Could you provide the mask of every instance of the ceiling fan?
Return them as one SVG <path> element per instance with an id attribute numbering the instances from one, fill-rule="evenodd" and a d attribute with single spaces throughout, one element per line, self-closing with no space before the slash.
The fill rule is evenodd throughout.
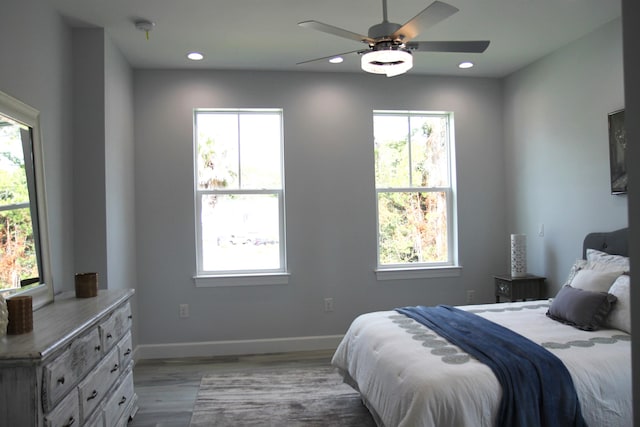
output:
<path id="1" fill-rule="evenodd" d="M 361 65 L 363 70 L 371 73 L 384 74 L 390 77 L 405 73 L 413 66 L 412 52 L 446 52 L 483 53 L 491 42 L 487 40 L 475 41 L 411 41 L 421 32 L 435 25 L 459 11 L 456 7 L 440 1 L 435 1 L 403 25 L 389 22 L 387 16 L 387 0 L 382 0 L 383 14 L 383 21 L 370 27 L 367 36 L 356 33 L 337 27 L 313 20 L 299 22 L 299 26 L 368 44 L 367 48 L 342 53 L 301 62 L 298 65 L 332 58 L 353 53 L 361 54 Z"/>

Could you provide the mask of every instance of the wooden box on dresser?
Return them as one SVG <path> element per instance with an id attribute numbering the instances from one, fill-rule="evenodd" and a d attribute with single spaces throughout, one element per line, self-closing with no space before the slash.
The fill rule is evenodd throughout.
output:
<path id="1" fill-rule="evenodd" d="M 133 367 L 131 335 L 132 314 L 129 300 L 133 294 L 134 290 L 100 290 L 97 297 L 78 299 L 73 292 L 56 296 L 55 302 L 39 309 L 33 313 L 33 331 L 22 335 L 9 335 L 0 339 L 0 426 L 32 426 L 57 427 L 66 426 L 109 427 L 125 426 L 137 410 L 137 399 L 133 385 Z"/>

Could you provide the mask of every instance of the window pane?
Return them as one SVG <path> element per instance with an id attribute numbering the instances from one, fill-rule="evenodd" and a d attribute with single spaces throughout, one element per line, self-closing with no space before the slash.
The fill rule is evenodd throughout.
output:
<path id="1" fill-rule="evenodd" d="M 19 126 L 0 116 L 0 289 L 20 288 L 20 280 L 39 277 L 37 258 L 29 200 L 29 195 L 21 134 Z"/>
<path id="2" fill-rule="evenodd" d="M 21 135 L 19 126 L 12 123 L 0 116 L 0 206 L 12 205 L 25 203 L 29 204 L 29 197 Z"/>
<path id="3" fill-rule="evenodd" d="M 240 119 L 240 137 L 241 189 L 272 189 L 281 188 L 281 157 L 280 153 L 281 133 L 281 123 L 279 114 L 241 114 Z"/>
<path id="4" fill-rule="evenodd" d="M 412 187 L 445 187 L 449 185 L 449 165 L 447 139 L 447 120 L 445 117 L 427 116 L 411 116 L 410 120 L 411 128 L 411 135 Z"/>
<path id="5" fill-rule="evenodd" d="M 260 195 L 203 195 L 201 199 L 202 203 L 201 219 L 202 223 L 202 240 L 203 270 L 208 271 L 227 271 L 280 269 L 279 214 L 279 203 L 278 196 L 274 194 Z"/>
<path id="6" fill-rule="evenodd" d="M 378 196 L 379 236 L 379 261 L 380 265 L 389 264 L 420 263 L 448 263 L 447 214 L 446 192 L 380 192 Z"/>
<path id="7" fill-rule="evenodd" d="M 26 208 L 12 210 L 0 211 L 0 289 L 20 288 L 20 281 L 26 279 L 39 277 L 36 251 L 33 237 L 30 210 L 27 206 Z"/>
<path id="8" fill-rule="evenodd" d="M 239 189 L 238 115 L 233 113 L 211 113 L 201 112 L 196 115 L 197 143 L 197 159 L 198 189 Z"/>
<path id="9" fill-rule="evenodd" d="M 376 173 L 376 188 L 408 187 L 410 183 L 409 171 L 408 121 L 406 116 L 380 115 L 374 115 L 375 172 Z"/>

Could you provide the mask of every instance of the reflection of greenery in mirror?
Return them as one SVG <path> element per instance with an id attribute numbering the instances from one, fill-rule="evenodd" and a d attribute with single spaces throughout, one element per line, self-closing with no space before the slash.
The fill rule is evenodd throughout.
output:
<path id="1" fill-rule="evenodd" d="M 39 112 L 18 100 L 0 92 L 0 293 L 6 297 L 18 294 L 32 296 L 34 310 L 53 300 L 53 287 L 48 247 L 47 222 L 44 183 L 44 170 L 39 128 Z"/>
<path id="2" fill-rule="evenodd" d="M 34 232 L 31 213 L 29 189 L 27 183 L 27 170 L 25 166 L 25 152 L 30 159 L 31 145 L 31 133 L 27 127 L 0 115 L 0 289 L 16 289 L 32 281 L 39 285 L 39 277 Z"/>

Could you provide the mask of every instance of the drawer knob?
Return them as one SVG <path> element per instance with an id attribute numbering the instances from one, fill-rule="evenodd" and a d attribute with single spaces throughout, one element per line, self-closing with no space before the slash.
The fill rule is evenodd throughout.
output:
<path id="1" fill-rule="evenodd" d="M 98 352 L 101 350 L 101 346 L 99 345 L 98 345 L 94 347 L 95 351 L 99 351 Z"/>
<path id="2" fill-rule="evenodd" d="M 113 368 L 112 368 L 110 372 L 112 373 L 117 371 L 119 367 L 118 364 L 115 364 Z"/>
<path id="3" fill-rule="evenodd" d="M 120 406 L 124 404 L 127 400 L 128 399 L 124 396 L 122 396 L 122 397 L 118 404 Z"/>
<path id="4" fill-rule="evenodd" d="M 109 332 L 106 336 L 107 339 L 111 339 L 112 338 L 112 334 L 110 333 Z"/>
<path id="5" fill-rule="evenodd" d="M 57 381 L 58 384 L 63 384 L 65 383 L 65 379 L 63 375 L 62 377 L 58 378 Z"/>
<path id="6" fill-rule="evenodd" d="M 85 400 L 89 401 L 96 398 L 98 394 L 99 393 L 95 390 L 93 390 L 92 394 Z"/>
<path id="7" fill-rule="evenodd" d="M 131 349 L 129 348 L 125 351 L 124 355 L 127 356 L 131 354 Z"/>
<path id="8" fill-rule="evenodd" d="M 75 419 L 72 415 L 67 422 L 63 427 L 68 427 L 72 426 L 75 422 Z"/>
<path id="9" fill-rule="evenodd" d="M 128 319 L 132 319 L 134 317 L 132 315 L 128 315 Z"/>

